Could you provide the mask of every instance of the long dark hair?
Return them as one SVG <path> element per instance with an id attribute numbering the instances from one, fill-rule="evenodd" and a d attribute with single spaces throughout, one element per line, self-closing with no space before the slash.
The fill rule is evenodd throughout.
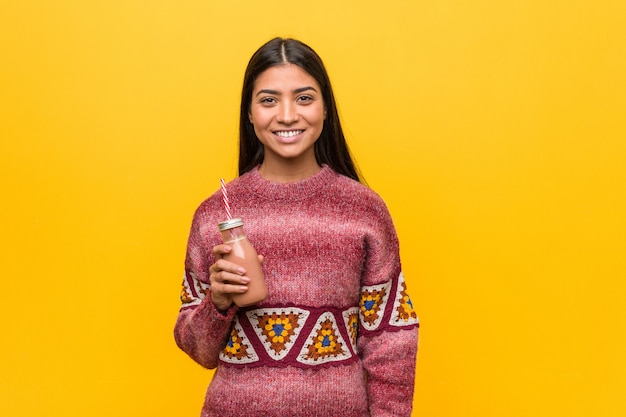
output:
<path id="1" fill-rule="evenodd" d="M 281 38 L 277 37 L 269 41 L 258 49 L 251 58 L 246 69 L 242 91 L 240 113 L 239 171 L 239 175 L 246 173 L 262 162 L 264 158 L 264 148 L 255 134 L 253 125 L 249 121 L 249 115 L 254 84 L 258 76 L 270 67 L 290 63 L 298 66 L 312 76 L 320 86 L 326 112 L 326 117 L 321 135 L 314 145 L 315 156 L 318 164 L 328 164 L 334 171 L 363 183 L 362 178 L 350 154 L 340 123 L 338 112 L 329 77 L 321 59 L 313 49 L 298 40 Z"/>

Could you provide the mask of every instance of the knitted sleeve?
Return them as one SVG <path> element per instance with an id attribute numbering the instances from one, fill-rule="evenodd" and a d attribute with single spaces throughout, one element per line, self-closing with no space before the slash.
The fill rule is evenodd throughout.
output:
<path id="1" fill-rule="evenodd" d="M 400 264 L 398 239 L 389 212 L 382 202 L 374 210 L 375 217 L 370 222 L 370 231 L 366 237 L 367 256 L 362 278 L 360 302 L 360 324 L 358 346 L 366 374 L 370 411 L 372 417 L 410 417 L 412 408 L 419 322 L 407 292 Z"/>
<path id="2" fill-rule="evenodd" d="M 203 225 L 201 212 L 197 211 L 193 221 L 188 241 L 181 297 L 182 304 L 174 330 L 174 335 L 177 345 L 195 361 L 206 368 L 212 369 L 216 367 L 218 356 L 228 336 L 233 319 L 237 309 L 233 304 L 225 314 L 220 313 L 211 301 L 208 272 L 212 256 L 211 251 L 203 240 L 201 231 Z"/>

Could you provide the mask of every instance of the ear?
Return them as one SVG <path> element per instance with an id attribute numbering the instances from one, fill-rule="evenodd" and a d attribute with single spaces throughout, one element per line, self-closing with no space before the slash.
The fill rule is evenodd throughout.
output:
<path id="1" fill-rule="evenodd" d="M 248 117 L 250 124 L 253 124 L 252 117 L 251 113 L 249 111 L 248 113 Z"/>

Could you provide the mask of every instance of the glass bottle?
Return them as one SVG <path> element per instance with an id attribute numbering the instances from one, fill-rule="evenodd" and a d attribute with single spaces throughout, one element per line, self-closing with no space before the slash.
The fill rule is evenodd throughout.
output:
<path id="1" fill-rule="evenodd" d="M 235 218 L 217 224 L 222 236 L 223 243 L 230 245 L 232 249 L 230 253 L 226 254 L 223 258 L 231 262 L 238 264 L 246 269 L 246 276 L 251 279 L 248 285 L 248 289 L 245 293 L 237 294 L 233 294 L 233 301 L 237 306 L 242 307 L 252 305 L 264 300 L 267 295 L 267 290 L 260 262 L 256 251 L 244 234 L 242 218 Z"/>

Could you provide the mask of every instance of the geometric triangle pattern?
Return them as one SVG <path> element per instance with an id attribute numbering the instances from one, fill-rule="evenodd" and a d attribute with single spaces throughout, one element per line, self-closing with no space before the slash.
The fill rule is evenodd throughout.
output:
<path id="1" fill-rule="evenodd" d="M 247 317 L 259 339 L 263 344 L 267 353 L 275 360 L 279 360 L 288 355 L 298 337 L 304 324 L 310 313 L 308 311 L 293 307 L 287 308 L 268 308 L 253 310 L 246 312 Z"/>
<path id="2" fill-rule="evenodd" d="M 351 363 L 358 360 L 358 338 L 363 331 L 365 335 L 382 330 L 393 331 L 420 325 L 407 290 L 403 273 L 399 271 L 399 275 L 385 283 L 361 287 L 358 304 L 339 308 L 329 307 L 300 308 L 293 306 L 275 305 L 249 310 L 245 309 L 239 310 L 235 316 L 231 333 L 220 354 L 220 360 L 230 364 L 250 364 L 247 366 L 292 366 L 299 367 L 334 366 L 340 362 Z M 198 298 L 206 296 L 204 288 L 196 286 L 192 279 L 188 279 L 184 297 L 195 302 Z"/>
<path id="3" fill-rule="evenodd" d="M 388 283 L 370 286 L 362 286 L 359 304 L 360 308 L 360 315 L 361 321 L 365 329 L 370 330 L 374 330 L 378 328 L 382 320 L 389 297 L 391 282 L 390 280 Z"/>
<path id="4" fill-rule="evenodd" d="M 187 270 L 183 277 L 182 288 L 181 287 L 180 299 L 182 304 L 181 309 L 199 305 L 209 292 L 209 285 L 205 284 L 198 280 L 196 274 Z"/>
<path id="5" fill-rule="evenodd" d="M 235 318 L 233 328 L 225 346 L 219 355 L 221 360 L 229 363 L 238 364 L 246 364 L 255 362 L 259 360 L 258 356 L 252 345 L 246 336 L 237 318 Z"/>
<path id="6" fill-rule="evenodd" d="M 406 290 L 405 280 L 402 272 L 401 272 L 398 279 L 398 285 L 394 300 L 394 304 L 391 317 L 389 324 L 393 326 L 408 326 L 418 324 L 419 320 L 409 296 Z"/>
<path id="7" fill-rule="evenodd" d="M 353 307 L 349 309 L 342 312 L 342 314 L 347 332 L 350 337 L 350 341 L 354 352 L 357 352 L 357 343 L 359 323 L 359 307 Z"/>
<path id="8" fill-rule="evenodd" d="M 335 361 L 341 361 L 350 358 L 352 355 L 339 331 L 335 317 L 331 312 L 326 312 L 320 316 L 298 356 L 297 361 L 304 364 L 311 365 L 315 365 Z"/>

